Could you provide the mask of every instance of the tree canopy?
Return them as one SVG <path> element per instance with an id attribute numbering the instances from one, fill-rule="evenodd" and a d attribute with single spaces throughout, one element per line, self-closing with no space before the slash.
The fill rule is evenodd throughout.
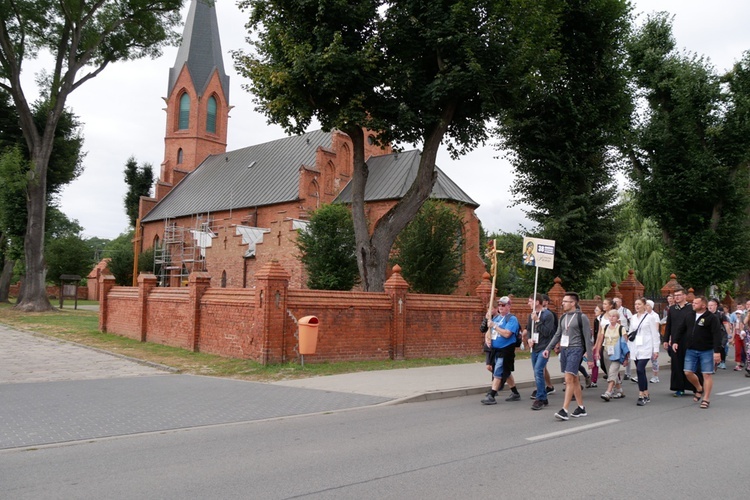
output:
<path id="1" fill-rule="evenodd" d="M 435 157 L 444 139 L 455 156 L 488 139 L 487 122 L 508 95 L 508 89 L 535 72 L 550 18 L 554 16 L 554 1 L 422 0 L 391 2 L 376 0 L 320 0 L 300 2 L 295 0 L 245 0 L 239 5 L 251 10 L 248 41 L 255 47 L 255 53 L 234 52 L 236 69 L 252 81 L 246 88 L 254 93 L 259 108 L 272 122 L 280 124 L 289 132 L 302 133 L 315 116 L 326 131 L 336 127 L 349 135 L 353 143 L 352 209 L 356 237 L 358 266 L 364 289 L 376 291 L 383 290 L 388 255 L 396 238 L 430 195 L 435 179 Z M 422 155 L 416 177 L 405 195 L 376 223 L 370 235 L 363 204 L 368 168 L 365 162 L 363 126 L 376 131 L 381 142 L 404 141 L 422 145 Z"/>
<path id="2" fill-rule="evenodd" d="M 354 229 L 350 210 L 346 206 L 339 204 L 330 204 L 322 206 L 311 214 L 309 223 L 306 229 L 300 230 L 297 240 L 297 245 L 301 253 L 301 260 L 308 274 L 307 285 L 310 289 L 339 290 L 351 290 L 358 280 L 357 261 L 356 263 Z"/>
<path id="3" fill-rule="evenodd" d="M 129 220 L 131 227 L 135 227 L 138 219 L 140 196 L 150 196 L 151 191 L 154 181 L 153 168 L 150 163 L 145 163 L 139 166 L 135 158 L 131 156 L 127 161 L 124 169 L 125 181 L 128 186 L 128 190 L 124 199 L 125 210 Z"/>
<path id="4" fill-rule="evenodd" d="M 630 28 L 629 5 L 626 0 L 564 0 L 556 24 L 552 29 L 556 37 L 547 51 L 555 55 L 536 77 L 513 89 L 513 105 L 501 114 L 499 130 L 501 145 L 511 150 L 510 159 L 517 174 L 512 188 L 516 199 L 531 205 L 528 217 L 538 224 L 538 236 L 556 241 L 554 276 L 560 276 L 568 290 L 578 290 L 591 273 L 605 262 L 607 252 L 615 243 L 616 187 L 613 177 L 617 167 L 616 150 L 624 141 L 632 108 L 625 65 L 625 44 Z M 542 279 L 554 277 L 550 272 L 541 270 Z"/>
<path id="5" fill-rule="evenodd" d="M 463 252 L 465 246 L 463 220 L 457 207 L 452 207 L 438 200 L 429 199 L 423 205 L 415 217 L 399 235 L 394 246 L 391 263 L 401 265 L 403 278 L 409 283 L 411 291 L 418 293 L 451 294 L 457 287 L 462 276 Z"/>
<path id="6" fill-rule="evenodd" d="M 683 285 L 701 289 L 735 277 L 750 266 L 748 211 L 750 200 L 748 169 L 750 157 L 750 52 L 727 74 L 719 76 L 704 58 L 677 52 L 671 30 L 671 19 L 664 13 L 649 18 L 635 35 L 629 49 L 635 79 L 648 108 L 634 125 L 632 143 L 628 151 L 638 207 L 642 214 L 655 220 L 663 234 L 675 272 Z"/>

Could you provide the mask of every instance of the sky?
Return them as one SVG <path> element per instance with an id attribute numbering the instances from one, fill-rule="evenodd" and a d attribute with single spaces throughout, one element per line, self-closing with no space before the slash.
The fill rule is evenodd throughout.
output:
<path id="1" fill-rule="evenodd" d="M 165 103 L 169 70 L 174 63 L 178 47 L 168 47 L 160 58 L 116 63 L 109 66 L 97 77 L 85 83 L 70 95 L 67 105 L 83 124 L 85 158 L 83 175 L 64 188 L 59 200 L 62 211 L 70 218 L 78 221 L 84 227 L 84 237 L 114 238 L 129 229 L 123 201 L 127 189 L 123 172 L 127 159 L 133 155 L 139 163 L 152 163 L 156 177 L 163 159 L 166 122 Z M 708 57 L 719 72 L 728 69 L 750 48 L 750 31 L 746 28 L 750 15 L 750 2 L 735 0 L 642 0 L 632 2 L 641 21 L 651 12 L 666 11 L 674 15 L 673 33 L 680 49 Z M 515 232 L 522 228 L 532 229 L 533 224 L 526 219 L 523 206 L 515 203 L 510 191 L 514 178 L 513 169 L 491 142 L 456 160 L 452 160 L 443 147 L 438 155 L 437 165 L 480 205 L 476 212 L 486 230 Z M 248 82 L 236 74 L 229 51 L 248 48 L 244 25 L 249 15 L 236 8 L 236 0 L 216 0 L 216 5 L 225 69 L 230 78 L 230 113 L 227 150 L 232 150 L 277 139 L 286 135 L 280 127 L 268 124 L 264 116 L 255 111 L 252 96 L 241 87 Z M 51 63 L 49 58 L 42 57 L 25 65 L 24 82 L 29 100 L 34 100 L 34 74 Z M 182 18 L 187 16 L 188 0 Z"/>

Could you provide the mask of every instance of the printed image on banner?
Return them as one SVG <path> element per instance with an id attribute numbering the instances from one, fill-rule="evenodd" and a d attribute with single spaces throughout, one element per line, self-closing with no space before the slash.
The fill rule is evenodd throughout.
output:
<path id="1" fill-rule="evenodd" d="M 532 267 L 538 267 L 548 269 L 553 269 L 554 265 L 555 241 L 528 237 L 524 237 L 523 244 L 523 250 L 522 261 L 524 265 Z"/>

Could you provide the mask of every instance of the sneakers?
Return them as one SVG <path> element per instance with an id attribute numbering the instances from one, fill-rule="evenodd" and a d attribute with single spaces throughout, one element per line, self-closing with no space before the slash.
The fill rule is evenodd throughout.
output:
<path id="1" fill-rule="evenodd" d="M 630 375 L 626 373 L 623 378 L 623 380 L 628 380 L 630 379 Z"/>
<path id="2" fill-rule="evenodd" d="M 684 396 L 684 391 L 676 391 L 673 395 L 673 397 L 679 397 Z"/>
<path id="3" fill-rule="evenodd" d="M 531 407 L 532 410 L 540 410 L 542 409 L 549 404 L 547 400 L 535 400 Z"/>
<path id="4" fill-rule="evenodd" d="M 587 388 L 597 388 L 598 386 L 596 382 L 591 382 L 588 386 L 587 384 Z"/>
<path id="5" fill-rule="evenodd" d="M 643 398 L 645 402 L 646 403 L 650 403 L 651 401 L 650 396 L 644 396 L 644 398 Z"/>
<path id="6" fill-rule="evenodd" d="M 646 399 L 643 397 L 639 397 L 636 404 L 638 405 L 636 406 L 645 406 L 646 404 Z"/>
<path id="7" fill-rule="evenodd" d="M 724 362 L 720 362 L 718 366 L 719 370 L 720 369 L 726 370 L 726 363 Z"/>
<path id="8" fill-rule="evenodd" d="M 654 376 L 650 379 L 650 383 L 655 384 L 660 382 L 659 378 L 658 376 Z"/>
<path id="9" fill-rule="evenodd" d="M 567 411 L 563 408 L 558 411 L 558 412 L 553 415 L 556 419 L 565 421 L 569 420 L 569 416 Z"/>
<path id="10" fill-rule="evenodd" d="M 504 400 L 507 401 L 520 401 L 521 397 L 520 394 L 515 393 L 511 392 L 511 394 Z"/>
<path id="11" fill-rule="evenodd" d="M 625 398 L 625 397 L 624 393 L 620 391 L 621 392 L 617 392 L 612 395 L 612 399 L 618 399 Z"/>
<path id="12" fill-rule="evenodd" d="M 740 365 L 736 365 L 733 370 L 734 371 L 740 371 L 742 370 L 742 366 Z"/>
<path id="13" fill-rule="evenodd" d="M 630 377 L 631 382 L 636 383 L 638 383 L 638 381 L 637 377 L 633 376 L 634 377 Z"/>
<path id="14" fill-rule="evenodd" d="M 609 402 L 612 397 L 612 394 L 608 392 L 604 392 L 600 397 L 606 402 Z"/>
<path id="15" fill-rule="evenodd" d="M 491 394 L 487 394 L 485 398 L 481 401 L 482 404 L 487 405 L 493 405 L 497 403 L 495 398 Z"/>
<path id="16" fill-rule="evenodd" d="M 575 418 L 584 417 L 588 415 L 586 411 L 585 407 L 579 406 L 572 412 L 571 416 Z"/>
<path id="17" fill-rule="evenodd" d="M 553 387 L 546 387 L 546 391 L 547 395 L 549 395 L 555 392 L 555 388 Z M 530 399 L 535 400 L 537 395 L 537 390 L 535 389 L 531 394 Z"/>

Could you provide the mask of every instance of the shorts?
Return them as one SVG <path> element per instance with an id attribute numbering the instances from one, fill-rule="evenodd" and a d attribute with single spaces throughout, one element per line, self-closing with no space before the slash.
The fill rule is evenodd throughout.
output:
<path id="1" fill-rule="evenodd" d="M 714 374 L 714 360 L 713 356 L 714 354 L 713 350 L 700 351 L 692 349 L 687 349 L 686 351 L 684 365 L 684 371 L 689 372 L 696 373 L 700 362 L 700 371 L 704 374 Z"/>
<path id="2" fill-rule="evenodd" d="M 584 350 L 582 347 L 563 347 L 560 351 L 561 372 L 577 375 L 583 358 Z"/>
<path id="3" fill-rule="evenodd" d="M 514 370 L 515 352 L 515 347 L 505 349 L 493 350 L 494 355 L 495 357 L 493 375 L 496 378 L 503 378 L 508 379 Z"/>

